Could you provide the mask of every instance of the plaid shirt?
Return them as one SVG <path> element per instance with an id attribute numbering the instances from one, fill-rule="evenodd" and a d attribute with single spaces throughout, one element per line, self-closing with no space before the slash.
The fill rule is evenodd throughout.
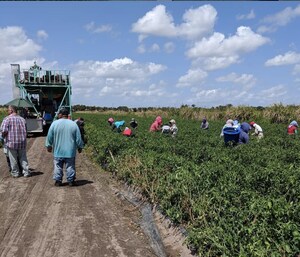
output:
<path id="1" fill-rule="evenodd" d="M 4 140 L 6 147 L 13 149 L 25 149 L 26 147 L 26 140 L 27 134 L 26 123 L 25 119 L 18 115 L 14 115 L 12 114 L 4 118 L 4 119 L 1 125 L 1 129 Z"/>

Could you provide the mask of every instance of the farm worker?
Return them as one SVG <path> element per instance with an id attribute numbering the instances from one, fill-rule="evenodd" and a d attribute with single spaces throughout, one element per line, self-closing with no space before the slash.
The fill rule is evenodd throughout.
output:
<path id="1" fill-rule="evenodd" d="M 53 180 L 55 180 L 55 186 L 62 186 L 63 174 L 63 167 L 65 164 L 66 170 L 66 175 L 69 186 L 75 186 L 76 171 L 75 166 L 76 150 L 81 153 L 83 146 L 83 140 L 82 142 L 80 131 L 76 123 L 68 119 L 69 113 L 67 109 L 61 109 L 62 118 L 57 120 L 52 123 L 50 127 L 47 135 L 45 144 L 48 152 L 53 152 L 54 159 L 54 163 Z"/>
<path id="2" fill-rule="evenodd" d="M 251 134 L 254 135 L 258 137 L 258 139 L 264 138 L 263 137 L 263 131 L 261 127 L 262 126 L 260 126 L 254 122 L 252 122 L 254 121 L 250 122 L 250 126 L 254 128 L 255 129 L 254 133 Z"/>
<path id="3" fill-rule="evenodd" d="M 297 135 L 298 133 L 298 124 L 294 119 L 289 125 L 287 129 L 287 133 L 290 135 Z"/>
<path id="4" fill-rule="evenodd" d="M 119 134 L 122 130 L 121 129 L 121 128 L 125 123 L 125 121 L 123 120 L 119 121 L 115 121 L 112 125 L 112 131 L 114 131 L 116 129 Z"/>
<path id="5" fill-rule="evenodd" d="M 84 127 L 85 123 L 84 122 L 84 118 L 80 117 L 79 118 L 75 120 L 75 122 L 79 128 L 82 140 L 85 145 L 87 142 L 86 138 L 85 137 L 85 131 Z"/>
<path id="6" fill-rule="evenodd" d="M 157 116 L 155 120 L 151 125 L 149 130 L 150 132 L 159 131 L 161 130 L 162 120 L 161 116 Z"/>
<path id="7" fill-rule="evenodd" d="M 23 174 L 24 177 L 30 177 L 31 175 L 29 170 L 27 157 L 26 152 L 27 140 L 26 142 L 27 134 L 26 123 L 25 119 L 17 114 L 17 109 L 15 106 L 9 105 L 8 110 L 9 115 L 4 119 L 1 125 L 2 136 L 4 139 L 4 146 L 7 150 L 7 154 L 9 158 L 11 170 L 11 175 L 15 178 L 19 177 Z M 22 168 L 22 171 L 19 167 L 20 164 Z"/>
<path id="8" fill-rule="evenodd" d="M 111 116 L 108 120 L 108 122 L 110 126 L 114 123 L 114 120 Z"/>
<path id="9" fill-rule="evenodd" d="M 8 170 L 10 174 L 12 170 L 11 167 L 10 160 L 8 154 L 7 148 L 4 143 L 4 138 L 3 138 L 1 130 L 0 131 L 0 141 L 3 146 L 3 151 L 6 157 L 7 164 L 8 166 Z M 22 173 L 22 167 L 18 161 L 19 172 L 20 170 Z"/>
<path id="10" fill-rule="evenodd" d="M 132 130 L 130 128 L 126 127 L 123 132 L 123 135 L 128 137 L 132 136 Z"/>
<path id="11" fill-rule="evenodd" d="M 223 137 L 224 135 L 223 131 L 225 127 L 226 128 L 229 127 L 233 127 L 233 120 L 232 119 L 228 119 L 222 129 L 221 132 L 220 136 Z"/>
<path id="12" fill-rule="evenodd" d="M 251 128 L 251 127 L 247 122 L 243 122 L 240 127 L 239 142 L 239 144 L 247 144 L 249 141 L 249 134 L 248 134 Z"/>
<path id="13" fill-rule="evenodd" d="M 8 165 L 8 169 L 11 174 L 11 167 L 9 158 L 7 150 L 7 148 L 4 143 L 4 138 L 2 136 L 2 131 L 0 131 L 0 141 L 2 146 L 3 144 L 3 151 L 6 157 L 6 160 Z"/>
<path id="14" fill-rule="evenodd" d="M 138 125 L 137 121 L 133 118 L 132 118 L 130 122 L 130 126 L 134 129 L 136 129 Z"/>
<path id="15" fill-rule="evenodd" d="M 162 127 L 161 132 L 162 130 L 162 134 L 170 134 L 170 128 L 171 130 L 170 124 L 164 124 Z"/>
<path id="16" fill-rule="evenodd" d="M 200 128 L 205 130 L 209 129 L 209 124 L 206 118 L 204 117 L 202 120 L 202 122 L 200 126 Z"/>
<path id="17" fill-rule="evenodd" d="M 170 132 L 172 137 L 175 137 L 178 131 L 178 129 L 176 125 L 176 121 L 173 119 L 171 119 L 169 123 L 170 125 Z"/>
<path id="18" fill-rule="evenodd" d="M 233 127 L 240 127 L 240 124 L 238 120 L 237 119 L 233 121 Z"/>

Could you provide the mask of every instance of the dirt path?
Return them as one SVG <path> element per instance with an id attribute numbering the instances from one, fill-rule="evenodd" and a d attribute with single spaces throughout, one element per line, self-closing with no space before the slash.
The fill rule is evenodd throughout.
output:
<path id="1" fill-rule="evenodd" d="M 6 161 L 3 153 L 0 153 L 0 257 L 63 257 L 87 257 L 132 257 L 139 256 L 148 257 L 157 256 L 151 247 L 150 243 L 140 226 L 141 213 L 128 202 L 117 197 L 118 184 L 110 178 L 110 174 L 99 172 L 98 168 L 91 163 L 84 153 L 78 155 L 76 161 L 78 186 L 69 188 L 66 184 L 62 187 L 54 187 L 52 176 L 52 154 L 48 153 L 44 147 L 44 137 L 28 138 L 28 146 L 27 153 L 29 164 L 34 176 L 27 178 L 13 178 L 9 176 Z M 188 256 L 188 251 L 181 247 L 181 241 L 170 235 L 168 231 L 163 229 L 162 234 L 166 243 L 167 256 Z"/>

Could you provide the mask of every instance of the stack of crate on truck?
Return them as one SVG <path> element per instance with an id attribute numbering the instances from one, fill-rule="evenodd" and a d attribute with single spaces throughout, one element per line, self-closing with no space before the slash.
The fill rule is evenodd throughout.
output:
<path id="1" fill-rule="evenodd" d="M 27 69 L 20 70 L 20 64 L 11 64 L 12 75 L 13 79 L 13 94 L 14 98 L 20 97 L 29 101 L 34 106 L 25 110 L 26 115 L 25 115 L 27 126 L 28 133 L 34 133 L 47 132 L 52 122 L 57 119 L 60 109 L 67 108 L 70 114 L 70 118 L 72 117 L 71 100 L 71 91 L 70 70 L 44 70 L 34 62 L 34 65 Z"/>

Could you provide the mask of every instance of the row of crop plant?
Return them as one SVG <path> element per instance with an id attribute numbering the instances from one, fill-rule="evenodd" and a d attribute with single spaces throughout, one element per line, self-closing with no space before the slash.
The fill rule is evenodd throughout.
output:
<path id="1" fill-rule="evenodd" d="M 249 144 L 236 147 L 225 147 L 220 135 L 223 121 L 210 121 L 210 130 L 204 131 L 199 128 L 200 124 L 192 120 L 176 119 L 179 130 L 178 136 L 174 139 L 161 134 L 147 132 L 154 117 L 138 118 L 139 126 L 135 137 L 127 138 L 117 133 L 111 131 L 106 121 L 109 116 L 97 114 L 84 114 L 90 149 L 93 151 L 93 158 L 109 171 L 113 172 L 120 179 L 139 187 L 143 194 L 153 203 L 157 203 L 166 215 L 176 224 L 184 226 L 188 232 L 187 243 L 197 249 L 198 256 L 297 256 L 300 252 L 300 139 L 286 136 L 286 126 L 282 124 L 275 124 L 262 120 L 258 121 L 264 129 L 265 138 L 259 142 L 251 137 Z M 115 117 L 128 122 L 132 116 Z M 167 121 L 170 117 L 162 117 Z"/>

